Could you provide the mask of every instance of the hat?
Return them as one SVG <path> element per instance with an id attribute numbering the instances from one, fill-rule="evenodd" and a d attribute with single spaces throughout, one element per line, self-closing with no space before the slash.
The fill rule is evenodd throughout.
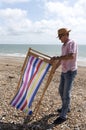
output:
<path id="1" fill-rule="evenodd" d="M 72 30 L 68 30 L 67 28 L 62 28 L 57 31 L 58 35 L 59 38 L 59 35 L 66 34 L 70 32 Z"/>

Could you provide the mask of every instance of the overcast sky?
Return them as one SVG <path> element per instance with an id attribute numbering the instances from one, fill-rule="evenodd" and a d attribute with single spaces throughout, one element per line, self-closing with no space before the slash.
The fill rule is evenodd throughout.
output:
<path id="1" fill-rule="evenodd" d="M 56 44 L 60 42 L 56 37 L 57 35 L 57 29 L 64 27 L 71 29 L 70 36 L 70 38 L 74 39 L 78 44 L 86 44 L 86 0 L 0 0 L 0 44 L 15 44 L 19 43 L 28 44 Z"/>

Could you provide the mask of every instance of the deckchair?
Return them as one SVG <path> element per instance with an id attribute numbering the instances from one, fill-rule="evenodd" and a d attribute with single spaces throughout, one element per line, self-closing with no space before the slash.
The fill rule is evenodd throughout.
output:
<path id="1" fill-rule="evenodd" d="M 13 98 L 10 104 L 14 107 L 18 109 L 27 113 L 27 115 L 31 115 L 32 113 L 32 106 L 34 99 L 35 98 L 40 86 L 41 86 L 41 84 L 46 76 L 47 72 L 49 73 L 48 76 L 47 80 L 44 86 L 44 88 L 42 94 L 33 111 L 35 115 L 36 116 L 40 106 L 41 102 L 46 91 L 53 77 L 53 75 L 55 71 L 58 66 L 58 61 L 56 61 L 52 63 L 51 58 L 50 56 L 44 54 L 30 48 L 29 49 L 25 59 L 21 72 L 20 79 L 18 83 L 17 89 L 17 93 L 16 94 Z"/>

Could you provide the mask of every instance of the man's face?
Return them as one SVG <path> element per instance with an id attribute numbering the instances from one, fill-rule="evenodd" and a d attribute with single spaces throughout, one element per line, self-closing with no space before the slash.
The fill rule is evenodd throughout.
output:
<path id="1" fill-rule="evenodd" d="M 68 37 L 68 35 L 66 34 L 60 34 L 59 37 L 59 41 L 60 39 L 62 43 L 65 43 L 67 41 Z"/>

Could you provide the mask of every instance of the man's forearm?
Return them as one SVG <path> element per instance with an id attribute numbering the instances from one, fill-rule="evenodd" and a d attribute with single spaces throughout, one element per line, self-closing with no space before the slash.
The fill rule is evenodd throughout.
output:
<path id="1" fill-rule="evenodd" d="M 57 57 L 57 59 L 62 60 L 69 60 L 74 58 L 74 54 L 67 54 L 69 55 L 65 55 L 63 56 Z"/>

